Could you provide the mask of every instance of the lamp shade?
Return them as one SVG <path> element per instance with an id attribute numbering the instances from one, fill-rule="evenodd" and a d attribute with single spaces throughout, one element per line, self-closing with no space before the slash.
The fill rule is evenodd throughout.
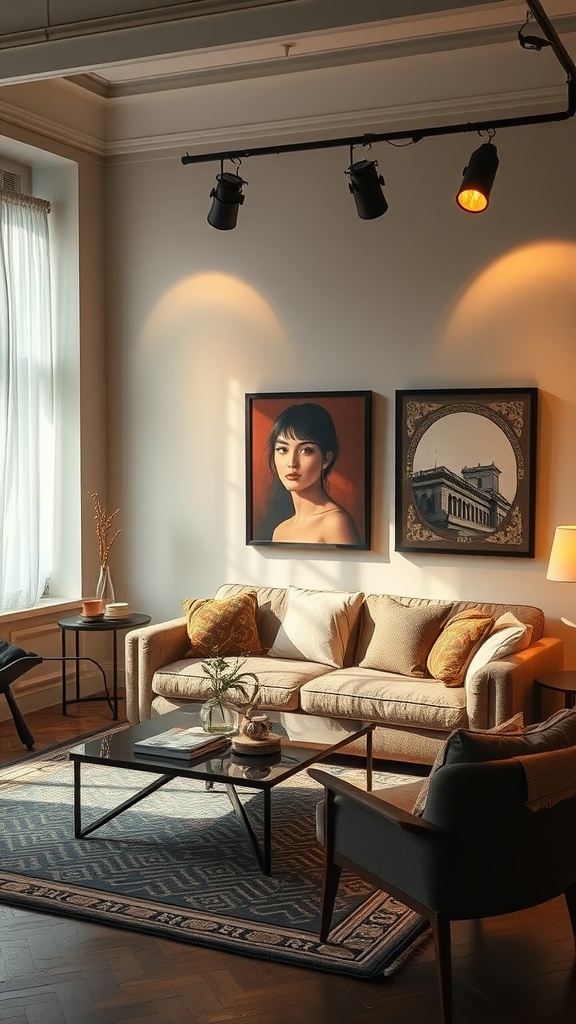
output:
<path id="1" fill-rule="evenodd" d="M 491 192 L 499 162 L 496 146 L 489 142 L 483 144 L 471 154 L 468 166 L 464 169 L 464 176 L 457 197 L 457 203 L 465 212 L 478 213 L 484 211 L 488 206 Z"/>
<path id="2" fill-rule="evenodd" d="M 546 578 L 551 580 L 565 582 L 576 582 L 576 525 L 569 525 L 556 527 L 550 555 Z"/>

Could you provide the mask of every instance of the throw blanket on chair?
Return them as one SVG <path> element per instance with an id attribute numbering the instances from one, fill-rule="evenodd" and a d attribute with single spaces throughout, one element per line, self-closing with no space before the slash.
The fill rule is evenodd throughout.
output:
<path id="1" fill-rule="evenodd" d="M 559 802 L 576 796 L 576 747 L 572 746 L 564 749 L 541 752 L 517 758 L 522 764 L 526 777 L 528 798 L 525 804 L 533 811 L 554 806 Z"/>

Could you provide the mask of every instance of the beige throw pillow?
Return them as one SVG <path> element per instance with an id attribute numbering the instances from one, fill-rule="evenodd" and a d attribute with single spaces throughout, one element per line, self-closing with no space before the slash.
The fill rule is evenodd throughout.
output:
<path id="1" fill-rule="evenodd" d="M 360 666 L 419 678 L 424 677 L 427 657 L 430 650 L 451 610 L 452 605 L 436 605 L 411 606 L 387 596 L 371 595 L 366 598 L 363 613 L 363 625 L 358 647 L 357 661 Z"/>
<path id="2" fill-rule="evenodd" d="M 361 606 L 363 594 L 331 591 L 307 590 L 289 586 L 287 598 L 287 611 L 273 644 L 268 653 L 270 657 L 303 660 L 327 665 L 334 668 L 342 668 L 350 635 Z"/>
<path id="3" fill-rule="evenodd" d="M 505 613 L 495 621 L 490 633 L 473 655 L 467 667 L 464 681 L 466 686 L 474 674 L 491 661 L 500 659 L 524 649 L 530 645 L 533 630 L 531 626 L 521 622 L 511 613 Z"/>

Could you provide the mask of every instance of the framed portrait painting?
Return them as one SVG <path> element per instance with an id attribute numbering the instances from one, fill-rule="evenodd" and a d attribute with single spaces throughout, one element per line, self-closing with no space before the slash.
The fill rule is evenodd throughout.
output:
<path id="1" fill-rule="evenodd" d="M 396 399 L 396 551 L 534 557 L 537 417 L 538 390 L 534 388 L 500 388 L 489 390 L 484 389 L 397 391 Z"/>
<path id="2" fill-rule="evenodd" d="M 295 393 L 291 392 L 246 395 L 246 513 L 247 545 L 281 544 L 302 547 L 333 547 L 370 549 L 371 434 L 371 391 L 332 391 Z"/>

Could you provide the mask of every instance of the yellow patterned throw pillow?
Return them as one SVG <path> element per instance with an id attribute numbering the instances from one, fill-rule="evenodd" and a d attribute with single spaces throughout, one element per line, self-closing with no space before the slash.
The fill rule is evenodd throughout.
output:
<path id="1" fill-rule="evenodd" d="M 430 650 L 427 661 L 427 671 L 432 677 L 441 681 L 447 686 L 462 686 L 466 668 L 475 651 L 490 631 L 495 620 L 478 609 L 467 609 L 454 616 L 443 629 Z"/>
<path id="2" fill-rule="evenodd" d="M 260 655 L 264 653 L 259 636 L 256 621 L 256 595 L 252 593 L 243 593 L 220 599 L 187 599 L 183 601 L 183 608 L 187 623 L 187 632 L 192 646 L 187 655 L 196 658 L 212 656 L 216 653 L 222 656 Z"/>

